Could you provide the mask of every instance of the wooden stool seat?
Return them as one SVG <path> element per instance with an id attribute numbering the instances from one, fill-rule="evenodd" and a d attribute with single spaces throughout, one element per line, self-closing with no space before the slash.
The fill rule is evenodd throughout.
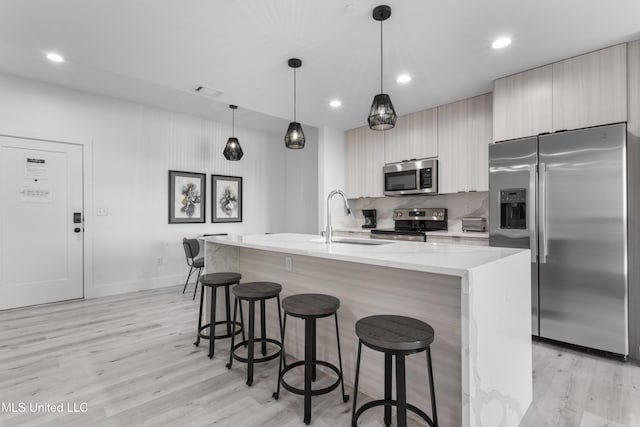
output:
<path id="1" fill-rule="evenodd" d="M 271 282 L 250 282 L 248 283 L 243 283 L 235 287 L 232 292 L 236 297 L 248 300 L 255 300 L 272 298 L 278 296 L 282 290 L 282 286 L 280 284 Z"/>
<path id="2" fill-rule="evenodd" d="M 355 327 L 356 334 L 363 343 L 370 347 L 374 347 L 380 351 L 403 352 L 418 352 L 423 350 L 430 346 L 434 339 L 434 329 L 428 324 L 422 321 L 404 316 L 390 315 L 377 315 L 368 317 L 358 320 Z"/>
<path id="3" fill-rule="evenodd" d="M 282 302 L 283 308 L 287 314 L 297 317 L 324 317 L 334 314 L 340 308 L 340 300 L 332 296 L 323 294 L 298 294 L 284 298 Z"/>
<path id="4" fill-rule="evenodd" d="M 241 274 L 233 272 L 219 272 L 217 273 L 209 273 L 201 276 L 199 280 L 203 286 L 223 286 L 235 284 L 239 283 L 241 279 Z"/>

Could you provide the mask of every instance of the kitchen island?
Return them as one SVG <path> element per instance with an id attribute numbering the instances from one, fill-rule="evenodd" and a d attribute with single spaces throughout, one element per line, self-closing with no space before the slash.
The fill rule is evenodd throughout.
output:
<path id="1" fill-rule="evenodd" d="M 349 239 L 328 244 L 319 236 L 295 234 L 270 234 L 245 236 L 218 236 L 205 239 L 205 272 L 238 271 L 243 275 L 243 281 L 273 281 L 283 285 L 282 297 L 298 293 L 326 293 L 341 299 L 339 317 L 345 382 L 351 386 L 354 378 L 357 343 L 354 326 L 357 319 L 374 314 L 396 314 L 414 317 L 429 323 L 435 329 L 435 340 L 432 346 L 435 385 L 439 424 L 443 427 L 518 426 L 532 399 L 532 369 L 530 307 L 530 254 L 528 250 L 429 243 L 380 241 Z M 407 357 L 407 401 L 430 413 L 425 359 L 423 354 Z M 376 399 L 383 395 L 383 354 L 364 349 L 360 377 L 360 390 Z M 318 321 L 318 358 L 336 363 L 335 325 L 330 321 Z M 303 324 L 293 319 L 287 326 L 286 351 L 298 359 L 304 355 Z M 278 336 L 275 310 L 267 310 L 270 335 Z"/>

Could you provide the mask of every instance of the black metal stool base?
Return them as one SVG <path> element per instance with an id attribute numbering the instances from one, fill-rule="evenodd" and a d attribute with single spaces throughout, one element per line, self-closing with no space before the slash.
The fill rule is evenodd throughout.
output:
<path id="1" fill-rule="evenodd" d="M 274 339 L 266 338 L 255 338 L 254 342 L 262 343 L 262 342 L 275 344 L 279 347 L 278 351 L 270 355 L 258 358 L 253 358 L 253 363 L 257 363 L 266 362 L 274 359 L 280 355 L 281 350 L 282 346 L 281 342 Z M 237 355 L 235 352 L 238 348 L 243 347 L 247 347 L 250 341 L 246 340 L 241 342 L 234 345 L 232 349 L 232 355 L 233 359 L 243 363 L 248 363 L 249 359 Z M 231 364 L 229 363 L 225 366 L 229 369 L 231 368 Z"/>
<path id="2" fill-rule="evenodd" d="M 365 411 L 374 407 L 383 406 L 388 407 L 392 406 L 397 407 L 398 404 L 396 400 L 384 400 L 375 400 L 367 403 L 362 406 L 356 411 L 352 425 L 357 425 L 357 421 L 361 414 L 365 412 Z M 409 410 L 419 416 L 428 423 L 428 426 L 435 427 L 435 425 L 429 416 L 425 412 L 418 408 L 413 405 L 406 403 L 406 409 Z M 387 427 L 391 424 L 387 424 L 386 423 Z"/>
<path id="3" fill-rule="evenodd" d="M 243 332 L 243 327 L 241 323 L 235 321 L 235 327 L 239 327 L 233 331 L 235 332 L 230 333 L 226 333 L 219 335 L 214 335 L 214 339 L 220 339 L 229 338 L 233 335 L 236 335 Z M 203 330 L 210 327 L 210 324 L 206 324 L 199 329 L 199 338 L 206 339 L 210 339 L 210 335 L 205 335 L 207 334 L 202 333 Z M 234 325 L 234 322 L 220 321 L 214 323 L 217 325 Z M 199 346 L 198 341 L 193 345 Z"/>
<path id="4" fill-rule="evenodd" d="M 311 364 L 315 366 L 317 365 L 327 367 L 337 374 L 337 380 L 331 385 L 321 389 L 310 390 L 310 396 L 316 396 L 328 393 L 337 388 L 342 383 L 342 376 L 338 368 L 334 365 L 325 361 L 314 360 Z M 285 389 L 295 394 L 302 395 L 306 395 L 306 390 L 294 387 L 287 383 L 284 378 L 284 375 L 292 369 L 298 367 L 305 365 L 305 361 L 297 361 L 284 367 L 279 377 L 279 381 Z M 345 403 L 349 400 L 349 396 L 347 395 L 342 397 Z M 279 398 L 279 394 L 274 392 L 273 396 L 276 400 Z"/>

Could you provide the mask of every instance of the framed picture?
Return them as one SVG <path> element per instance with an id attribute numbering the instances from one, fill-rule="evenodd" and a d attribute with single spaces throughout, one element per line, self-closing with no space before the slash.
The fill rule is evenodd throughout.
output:
<path id="1" fill-rule="evenodd" d="M 235 222 L 242 222 L 242 177 L 227 176 L 219 175 L 212 175 L 212 223 Z"/>
<path id="2" fill-rule="evenodd" d="M 169 170 L 169 223 L 204 223 L 206 210 L 206 174 L 177 171 Z"/>

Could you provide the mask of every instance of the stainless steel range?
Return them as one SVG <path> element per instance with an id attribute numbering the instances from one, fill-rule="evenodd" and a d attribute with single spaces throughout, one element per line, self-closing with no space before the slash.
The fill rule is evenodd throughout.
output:
<path id="1" fill-rule="evenodd" d="M 375 229 L 371 230 L 371 238 L 393 240 L 416 241 L 427 242 L 426 233 L 430 231 L 440 231 L 448 229 L 447 220 L 447 208 L 415 208 L 413 209 L 398 209 L 394 210 L 393 217 L 395 224 L 394 229 Z"/>

